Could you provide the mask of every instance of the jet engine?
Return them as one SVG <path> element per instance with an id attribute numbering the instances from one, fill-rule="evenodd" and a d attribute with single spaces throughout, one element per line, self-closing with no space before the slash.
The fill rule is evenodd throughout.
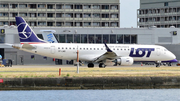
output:
<path id="1" fill-rule="evenodd" d="M 134 61 L 133 58 L 129 57 L 122 57 L 120 58 L 115 60 L 115 64 L 117 65 L 117 64 L 121 65 L 126 66 L 132 65 Z"/>

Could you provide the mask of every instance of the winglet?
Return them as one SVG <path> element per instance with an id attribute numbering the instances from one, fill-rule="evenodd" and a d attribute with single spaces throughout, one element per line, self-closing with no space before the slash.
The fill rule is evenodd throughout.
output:
<path id="1" fill-rule="evenodd" d="M 108 47 L 106 43 L 104 43 L 106 48 L 107 52 L 112 52 L 112 50 Z"/>

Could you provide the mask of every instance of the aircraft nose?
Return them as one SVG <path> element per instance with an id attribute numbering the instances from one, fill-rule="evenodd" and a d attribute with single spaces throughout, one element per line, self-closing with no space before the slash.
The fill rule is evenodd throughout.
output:
<path id="1" fill-rule="evenodd" d="M 170 55 L 172 59 L 176 59 L 176 57 L 172 52 Z"/>

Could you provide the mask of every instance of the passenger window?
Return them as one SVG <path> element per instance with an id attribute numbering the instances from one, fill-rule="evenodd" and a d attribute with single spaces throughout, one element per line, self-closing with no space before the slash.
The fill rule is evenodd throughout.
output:
<path id="1" fill-rule="evenodd" d="M 88 48 L 87 49 L 88 51 Z"/>
<path id="2" fill-rule="evenodd" d="M 57 48 L 60 49 L 60 47 Z"/>

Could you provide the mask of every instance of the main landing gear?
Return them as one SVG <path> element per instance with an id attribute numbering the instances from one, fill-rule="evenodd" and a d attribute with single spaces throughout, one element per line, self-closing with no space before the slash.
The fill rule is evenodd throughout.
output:
<path id="1" fill-rule="evenodd" d="M 88 63 L 88 68 L 93 68 L 94 66 L 94 64 L 92 63 Z"/>
<path id="2" fill-rule="evenodd" d="M 99 68 L 105 68 L 107 66 L 103 63 L 100 63 L 99 66 Z M 87 67 L 88 65 L 88 68 L 93 68 L 94 66 L 94 64 L 92 63 L 88 63 Z"/>
<path id="3" fill-rule="evenodd" d="M 103 63 L 100 63 L 99 66 L 99 68 L 105 68 L 107 66 Z"/>
<path id="4" fill-rule="evenodd" d="M 161 65 L 161 63 L 156 63 L 156 67 L 160 67 Z"/>

